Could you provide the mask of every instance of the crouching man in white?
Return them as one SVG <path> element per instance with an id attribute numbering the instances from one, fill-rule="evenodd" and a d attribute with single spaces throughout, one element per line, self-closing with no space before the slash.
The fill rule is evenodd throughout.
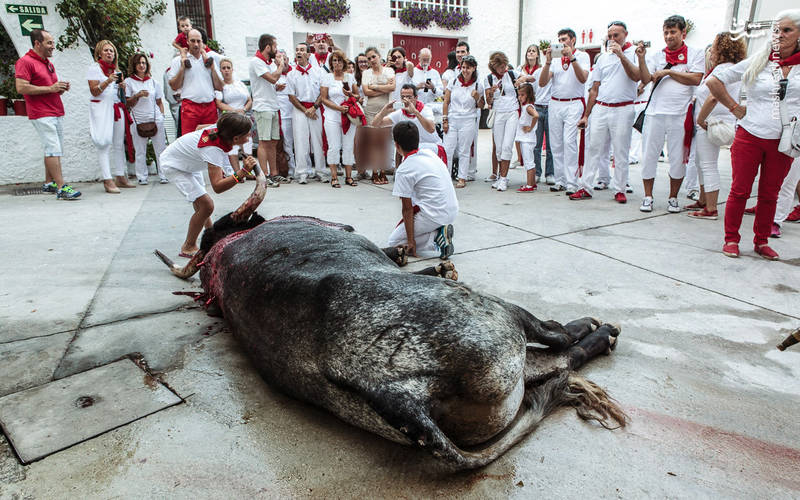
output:
<path id="1" fill-rule="evenodd" d="M 419 131 L 416 125 L 409 121 L 401 121 L 393 127 L 393 138 L 396 150 L 404 159 L 396 170 L 393 194 L 401 199 L 402 209 L 402 219 L 390 236 L 388 242 L 391 247 L 406 246 L 409 255 L 416 256 L 418 251 L 423 252 L 439 251 L 441 260 L 453 255 L 453 224 L 458 212 L 458 204 L 449 173 L 445 165 L 437 155 L 428 149 L 419 149 Z"/>

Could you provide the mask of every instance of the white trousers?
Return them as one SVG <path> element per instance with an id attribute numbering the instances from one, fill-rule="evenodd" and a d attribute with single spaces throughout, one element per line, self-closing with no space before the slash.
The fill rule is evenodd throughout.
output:
<path id="1" fill-rule="evenodd" d="M 477 174 L 478 142 L 478 134 L 480 119 L 480 114 L 475 120 L 475 137 L 471 149 L 471 156 L 469 162 L 469 169 L 467 174 L 469 178 L 474 178 Z"/>
<path id="2" fill-rule="evenodd" d="M 695 161 L 699 182 L 704 188 L 705 192 L 711 192 L 720 190 L 720 178 L 718 164 L 718 159 L 720 148 L 708 141 L 707 134 L 705 130 L 700 127 L 696 127 L 696 131 L 693 140 L 693 148 L 695 151 Z M 689 173 L 687 168 L 687 178 Z"/>
<path id="3" fill-rule="evenodd" d="M 520 160 L 524 167 L 526 171 L 532 170 L 536 168 L 535 159 L 535 154 L 536 142 L 534 141 L 530 142 L 520 141 L 520 149 L 522 156 Z"/>
<path id="4" fill-rule="evenodd" d="M 313 152 L 316 169 L 319 175 L 323 175 L 327 171 L 327 167 L 324 162 L 325 157 L 322 146 L 322 121 L 319 110 L 316 110 L 317 119 L 310 119 L 302 112 L 295 108 L 293 112 L 292 124 L 293 128 L 295 165 L 295 173 L 298 175 L 306 174 L 310 176 L 314 175 L 314 168 L 309 161 L 309 148 Z"/>
<path id="5" fill-rule="evenodd" d="M 354 152 L 354 142 L 356 126 L 351 123 L 347 133 L 343 135 L 341 121 L 325 120 L 324 126 L 328 144 L 327 155 L 327 161 L 328 165 L 338 166 L 340 162 L 340 150 L 342 164 L 351 166 L 355 163 Z"/>
<path id="6" fill-rule="evenodd" d="M 147 181 L 149 174 L 148 167 L 146 161 L 146 156 L 148 141 L 152 139 L 153 147 L 156 159 L 156 165 L 158 166 L 158 159 L 161 154 L 166 148 L 166 139 L 163 121 L 156 121 L 157 129 L 156 134 L 150 138 L 140 137 L 137 132 L 135 123 L 131 124 L 131 132 L 135 154 L 135 168 L 137 179 L 141 181 Z M 162 169 L 158 168 L 158 174 L 161 179 L 165 179 Z"/>
<path id="7" fill-rule="evenodd" d="M 774 222 L 780 224 L 783 222 L 792 210 L 794 205 L 795 195 L 797 186 L 800 181 L 800 157 L 794 160 L 788 173 L 784 180 L 778 197 Z"/>
<path id="8" fill-rule="evenodd" d="M 448 171 L 452 171 L 452 163 L 454 158 L 458 156 L 458 178 L 466 180 L 469 174 L 470 164 L 470 153 L 473 142 L 476 140 L 477 126 L 475 119 L 470 117 L 465 118 L 455 118 L 449 121 L 449 130 L 444 136 L 444 146 L 448 161 Z"/>
<path id="9" fill-rule="evenodd" d="M 629 162 L 628 155 L 631 135 L 629 131 L 635 118 L 633 105 L 614 107 L 596 105 L 592 110 L 590 123 L 589 146 L 583 173 L 580 179 L 579 185 L 593 196 L 593 186 L 599 169 L 605 170 L 602 174 L 608 175 L 609 149 L 613 146 L 615 164 L 614 175 L 614 185 L 618 192 L 624 192 L 629 177 Z"/>
<path id="10" fill-rule="evenodd" d="M 289 171 L 289 176 L 294 176 L 295 170 L 294 142 L 292 113 L 288 113 L 288 117 L 281 113 L 281 129 L 283 136 L 283 144 L 284 152 L 288 155 Z"/>
<path id="11" fill-rule="evenodd" d="M 106 180 L 112 179 L 112 169 L 114 176 L 126 176 L 126 162 L 124 142 L 125 128 L 125 120 L 122 118 L 113 122 L 113 139 L 111 144 L 97 148 L 98 156 L 102 178 Z"/>
<path id="12" fill-rule="evenodd" d="M 417 252 L 422 252 L 435 251 L 436 249 L 434 242 L 438 229 L 443 225 L 434 221 L 421 211 L 414 215 L 414 236 L 417 246 Z M 391 247 L 407 244 L 407 235 L 404 222 L 401 222 L 394 230 L 389 237 L 387 245 Z"/>
<path id="13" fill-rule="evenodd" d="M 551 100 L 548 113 L 549 124 L 547 139 L 548 154 L 553 154 L 555 178 L 556 184 L 563 186 L 570 190 L 576 190 L 577 186 L 579 135 L 578 123 L 584 111 L 583 103 L 579 100 L 566 102 Z"/>
<path id="14" fill-rule="evenodd" d="M 655 179 L 657 170 L 658 160 L 666 139 L 668 159 L 670 165 L 669 176 L 673 179 L 682 179 L 686 173 L 686 166 L 683 162 L 683 143 L 685 114 L 673 115 L 656 114 L 645 116 L 643 135 L 644 149 L 642 167 L 642 180 Z"/>
<path id="15" fill-rule="evenodd" d="M 643 147 L 642 138 L 642 134 L 631 126 L 631 144 L 629 154 L 629 164 L 637 163 L 641 161 Z M 644 102 L 634 104 L 634 121 L 646 106 L 646 101 Z"/>
<path id="16" fill-rule="evenodd" d="M 519 115 L 517 111 L 500 112 L 496 112 L 494 123 L 492 128 L 492 132 L 495 145 L 496 155 L 498 161 L 510 161 L 512 157 L 514 148 L 514 140 L 517 130 Z"/>
<path id="17" fill-rule="evenodd" d="M 686 164 L 686 172 L 683 186 L 687 191 L 699 190 L 700 178 L 699 167 L 696 161 L 696 142 L 693 138 L 688 161 Z"/>

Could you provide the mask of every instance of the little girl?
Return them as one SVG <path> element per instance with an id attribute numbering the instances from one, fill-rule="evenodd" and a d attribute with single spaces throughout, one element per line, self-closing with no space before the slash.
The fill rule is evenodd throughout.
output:
<path id="1" fill-rule="evenodd" d="M 518 123 L 518 128 L 516 134 L 515 141 L 519 142 L 522 154 L 521 159 L 526 171 L 527 180 L 527 184 L 517 189 L 517 192 L 532 192 L 536 190 L 536 178 L 534 149 L 537 141 L 536 132 L 538 118 L 538 114 L 534 107 L 535 97 L 533 87 L 527 83 L 523 83 L 518 89 L 518 98 L 521 108 L 521 114 Z"/>
<path id="2" fill-rule="evenodd" d="M 234 145 L 240 146 L 249 141 L 252 123 L 246 116 L 236 113 L 226 113 L 221 116 L 215 125 L 183 135 L 167 147 L 160 156 L 159 162 L 167 179 L 193 204 L 195 212 L 190 219 L 186 239 L 181 248 L 179 256 L 190 258 L 198 251 L 197 240 L 203 227 L 209 228 L 212 224 L 210 218 L 214 208 L 213 201 L 206 191 L 203 170 L 207 169 L 210 182 L 215 193 L 221 193 L 240 183 L 256 164 L 256 159 L 249 155 L 244 161 L 244 167 L 229 177 L 223 177 L 223 168 L 229 165 L 228 155 Z"/>

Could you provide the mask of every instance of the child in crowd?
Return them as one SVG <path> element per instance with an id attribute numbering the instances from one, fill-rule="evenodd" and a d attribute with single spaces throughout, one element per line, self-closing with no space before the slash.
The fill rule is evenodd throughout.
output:
<path id="1" fill-rule="evenodd" d="M 518 128 L 516 133 L 515 140 L 520 145 L 521 155 L 520 159 L 525 168 L 526 172 L 527 180 L 525 185 L 516 190 L 519 192 L 532 192 L 536 190 L 536 181 L 535 158 L 534 149 L 537 142 L 536 132 L 537 128 L 538 114 L 534 106 L 535 102 L 535 96 L 533 88 L 530 83 L 523 83 L 518 89 L 518 98 L 521 109 L 521 114 L 518 123 Z"/>
<path id="2" fill-rule="evenodd" d="M 256 159 L 249 155 L 244 161 L 244 167 L 229 177 L 223 177 L 223 168 L 230 165 L 228 155 L 234 145 L 241 146 L 249 140 L 252 125 L 248 117 L 238 113 L 224 113 L 215 125 L 183 135 L 170 145 L 160 156 L 160 164 L 167 179 L 193 204 L 195 212 L 190 219 L 186 239 L 180 250 L 180 257 L 190 258 L 198 251 L 197 241 L 200 231 L 212 225 L 210 217 L 214 208 L 214 203 L 206 191 L 203 170 L 207 169 L 209 180 L 215 193 L 221 193 L 244 181 L 245 177 L 256 164 Z"/>
<path id="3" fill-rule="evenodd" d="M 193 29 L 190 17 L 185 16 L 178 18 L 179 29 L 179 33 L 171 45 L 180 52 L 182 58 L 185 57 L 188 52 L 188 33 Z"/>

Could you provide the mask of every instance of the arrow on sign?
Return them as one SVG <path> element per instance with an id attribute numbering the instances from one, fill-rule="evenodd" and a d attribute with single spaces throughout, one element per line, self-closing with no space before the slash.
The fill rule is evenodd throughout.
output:
<path id="1" fill-rule="evenodd" d="M 7 8 L 8 12 L 11 13 L 15 13 L 19 10 L 17 6 L 15 5 L 8 5 Z"/>
<path id="2" fill-rule="evenodd" d="M 38 23 L 32 19 L 26 19 L 25 21 L 21 23 L 21 27 L 26 30 L 28 31 L 32 31 L 34 29 L 43 29 L 43 24 L 39 23 Z"/>

